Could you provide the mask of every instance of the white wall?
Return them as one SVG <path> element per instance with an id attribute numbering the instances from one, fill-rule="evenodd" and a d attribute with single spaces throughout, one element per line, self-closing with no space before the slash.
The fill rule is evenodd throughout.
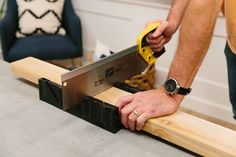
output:
<path id="1" fill-rule="evenodd" d="M 78 15 L 81 17 L 83 29 L 84 45 L 86 51 L 92 51 L 95 45 L 95 39 L 98 39 L 111 47 L 115 51 L 119 51 L 127 48 L 135 44 L 138 33 L 143 30 L 146 22 L 158 18 L 165 19 L 168 13 L 169 5 L 157 4 L 158 0 L 154 1 L 152 0 L 145 1 L 137 0 L 73 0 L 74 6 Z M 231 106 L 228 97 L 227 73 L 225 57 L 223 52 L 224 48 L 226 35 L 225 31 L 224 18 L 219 16 L 217 23 L 212 43 L 204 62 L 192 86 L 193 90 L 191 94 L 187 96 L 182 105 L 187 108 L 230 122 L 235 123 L 232 116 Z M 158 85 L 162 84 L 166 77 L 169 65 L 170 65 L 177 44 L 178 32 L 167 46 L 166 44 L 167 53 L 159 59 L 156 65 L 157 71 L 157 83 Z M 161 3 L 161 1 L 166 3 L 168 1 L 159 0 Z"/>

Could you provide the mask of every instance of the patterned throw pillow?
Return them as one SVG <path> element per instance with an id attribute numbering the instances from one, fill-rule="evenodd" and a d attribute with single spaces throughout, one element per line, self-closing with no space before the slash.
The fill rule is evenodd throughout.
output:
<path id="1" fill-rule="evenodd" d="M 65 35 L 65 31 L 62 27 L 62 13 L 64 5 L 64 0 L 17 0 L 18 9 L 19 21 L 19 29 L 16 34 L 17 37 L 21 37 L 33 35 L 38 34 L 56 34 Z"/>

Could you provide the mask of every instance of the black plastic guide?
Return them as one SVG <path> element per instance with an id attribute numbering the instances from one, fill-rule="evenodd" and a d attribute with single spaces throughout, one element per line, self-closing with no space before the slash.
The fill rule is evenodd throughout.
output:
<path id="1" fill-rule="evenodd" d="M 99 100 L 92 97 L 86 96 L 77 104 L 74 104 L 72 108 L 69 109 L 65 112 L 68 112 L 74 115 L 100 127 L 113 133 L 115 133 L 121 129 L 122 127 L 119 114 L 118 107 L 115 106 L 104 102 Z M 40 100 L 41 100 L 50 104 L 60 109 L 63 109 L 63 105 L 62 88 L 61 86 L 44 78 L 40 78 L 42 79 L 39 79 L 39 94 Z M 130 86 L 124 83 L 118 82 L 113 85 L 116 87 L 131 93 L 135 93 L 139 91 L 140 91 L 140 89 L 133 87 Z"/>
<path id="2" fill-rule="evenodd" d="M 125 91 L 130 92 L 128 93 L 133 93 L 133 94 L 141 91 L 141 89 L 137 87 L 133 87 L 123 82 L 116 82 L 115 84 L 114 82 L 114 87 L 116 87 Z"/>
<path id="3" fill-rule="evenodd" d="M 122 127 L 120 120 L 119 112 L 117 107 L 104 102 L 99 100 L 92 97 L 87 97 L 89 96 L 85 97 L 84 97 L 82 101 L 77 105 L 73 106 L 72 108 L 68 110 L 68 112 L 89 122 L 96 125 L 113 133 L 115 133 L 121 129 Z"/>
<path id="4" fill-rule="evenodd" d="M 40 100 L 44 101 L 58 108 L 63 109 L 63 103 L 62 90 L 61 86 L 44 78 L 42 78 L 38 80 L 39 86 L 39 94 Z"/>

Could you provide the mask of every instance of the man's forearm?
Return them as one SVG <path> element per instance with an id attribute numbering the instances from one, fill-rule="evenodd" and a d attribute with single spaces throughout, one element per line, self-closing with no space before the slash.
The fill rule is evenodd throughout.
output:
<path id="1" fill-rule="evenodd" d="M 181 86 L 186 88 L 190 87 L 193 80 L 205 56 L 210 44 L 212 37 L 214 28 L 219 11 L 220 11 L 223 0 L 192 0 L 190 1 L 182 22 L 182 26 L 180 30 L 180 34 L 179 41 L 175 57 L 171 65 L 169 73 L 169 77 L 175 78 Z M 175 95 L 174 98 L 180 103 L 183 98 L 183 96 Z"/>
<path id="2" fill-rule="evenodd" d="M 168 21 L 174 26 L 175 30 L 175 32 L 178 28 L 181 22 L 187 6 L 189 2 L 189 0 L 173 0 L 171 8 L 169 12 L 169 14 L 167 18 L 167 22 Z"/>

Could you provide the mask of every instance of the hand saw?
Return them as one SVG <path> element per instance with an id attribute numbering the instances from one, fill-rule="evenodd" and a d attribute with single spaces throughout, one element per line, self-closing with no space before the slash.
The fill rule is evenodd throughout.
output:
<path id="1" fill-rule="evenodd" d="M 126 80 L 135 75 L 139 74 L 144 71 L 147 66 L 154 63 L 156 59 L 160 56 L 165 52 L 164 48 L 159 52 L 152 52 L 148 45 L 146 41 L 146 36 L 157 28 L 159 27 L 160 23 L 154 23 L 146 27 L 144 31 L 138 36 L 137 45 L 131 47 L 127 49 L 114 54 L 110 56 L 104 58 L 98 61 L 76 69 L 63 75 L 62 76 L 62 81 L 63 109 L 66 110 L 77 104 L 84 96 L 94 96 L 112 87 L 114 83 L 119 82 Z"/>

